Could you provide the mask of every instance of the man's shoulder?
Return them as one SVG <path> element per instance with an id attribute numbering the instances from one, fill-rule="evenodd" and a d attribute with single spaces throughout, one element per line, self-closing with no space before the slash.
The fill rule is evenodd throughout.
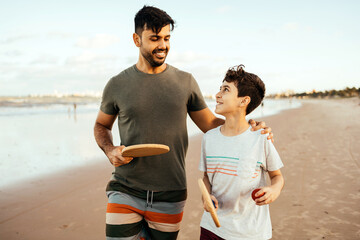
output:
<path id="1" fill-rule="evenodd" d="M 133 74 L 135 69 L 134 68 L 135 65 L 133 65 L 125 69 L 116 75 L 111 78 L 112 79 L 120 79 L 127 75 L 132 74 Z"/>
<path id="2" fill-rule="evenodd" d="M 127 80 L 128 79 L 130 75 L 134 74 L 134 65 L 122 71 L 116 75 L 115 75 L 109 79 L 108 84 L 118 84 L 122 82 Z"/>
<path id="3" fill-rule="evenodd" d="M 181 70 L 169 64 L 167 64 L 169 68 L 170 71 L 176 74 L 177 74 L 190 77 L 192 76 L 192 74 L 188 72 Z"/>

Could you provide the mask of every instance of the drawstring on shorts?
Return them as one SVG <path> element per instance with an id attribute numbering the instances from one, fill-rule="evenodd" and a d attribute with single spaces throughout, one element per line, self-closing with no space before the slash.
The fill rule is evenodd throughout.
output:
<path id="1" fill-rule="evenodd" d="M 152 209 L 153 199 L 153 195 L 154 191 L 151 191 L 150 206 Z M 150 190 L 148 190 L 147 193 L 147 198 L 146 207 L 149 207 L 149 196 Z"/>

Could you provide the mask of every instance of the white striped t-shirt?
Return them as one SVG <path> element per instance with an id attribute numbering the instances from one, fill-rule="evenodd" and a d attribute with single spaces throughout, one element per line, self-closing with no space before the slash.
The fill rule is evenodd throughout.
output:
<path id="1" fill-rule="evenodd" d="M 201 226 L 221 237 L 228 240 L 235 239 L 270 239 L 272 236 L 272 229 L 269 211 L 269 205 L 261 206 L 257 206 L 251 197 L 251 193 L 254 189 L 268 185 L 266 182 L 267 171 L 275 171 L 284 166 L 274 146 L 270 140 L 267 140 L 267 135 L 261 134 L 260 130 L 255 132 L 250 131 L 251 127 L 239 135 L 230 137 L 222 135 L 219 127 L 207 132 L 203 137 L 201 158 L 199 166 L 200 171 L 207 172 L 212 188 L 212 193 L 217 199 L 219 203 L 219 208 L 217 211 L 221 227 L 217 228 L 213 222 L 209 213 L 204 212 L 201 222 Z"/>

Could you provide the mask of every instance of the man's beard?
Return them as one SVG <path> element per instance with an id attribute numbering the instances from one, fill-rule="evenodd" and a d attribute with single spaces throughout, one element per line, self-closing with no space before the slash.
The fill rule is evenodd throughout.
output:
<path id="1" fill-rule="evenodd" d="M 147 52 L 143 52 L 141 51 L 142 56 L 147 60 L 152 67 L 158 67 L 162 65 L 164 63 L 167 56 L 168 51 L 167 49 L 163 50 L 156 50 L 156 49 L 151 53 Z M 161 60 L 157 60 L 156 61 L 155 56 L 152 55 L 156 53 L 157 52 L 165 52 L 165 57 Z"/>

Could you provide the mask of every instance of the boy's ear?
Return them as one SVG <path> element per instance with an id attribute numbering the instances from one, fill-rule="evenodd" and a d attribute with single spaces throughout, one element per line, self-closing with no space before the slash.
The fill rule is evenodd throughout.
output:
<path id="1" fill-rule="evenodd" d="M 141 46 L 141 38 L 137 33 L 133 33 L 133 40 L 136 46 L 139 47 Z"/>
<path id="2" fill-rule="evenodd" d="M 243 107 L 247 106 L 251 101 L 251 98 L 248 96 L 246 96 L 242 98 L 240 102 L 240 106 Z"/>

